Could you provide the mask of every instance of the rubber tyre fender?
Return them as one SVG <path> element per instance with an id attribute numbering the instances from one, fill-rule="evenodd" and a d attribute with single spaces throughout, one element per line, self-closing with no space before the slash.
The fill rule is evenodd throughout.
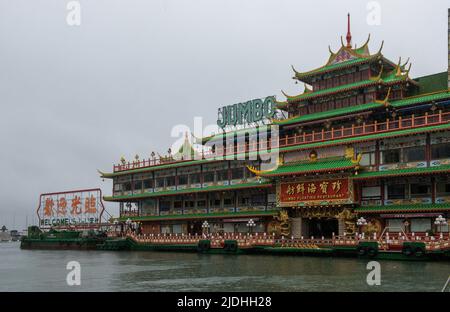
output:
<path id="1" fill-rule="evenodd" d="M 372 247 L 369 247 L 367 250 L 367 252 L 368 256 L 372 258 L 377 256 L 378 252 L 378 250 Z"/>
<path id="2" fill-rule="evenodd" d="M 198 245 L 198 251 L 203 252 L 208 251 L 210 247 L 210 245 L 205 242 L 200 242 Z"/>
<path id="3" fill-rule="evenodd" d="M 362 246 L 358 246 L 357 248 L 357 252 L 359 256 L 363 256 L 366 255 L 367 252 L 366 247 Z"/>
<path id="4" fill-rule="evenodd" d="M 416 249 L 415 247 L 414 254 L 417 258 L 420 258 L 424 256 L 425 254 L 425 252 L 423 248 L 421 247 L 417 247 Z"/>
<path id="5" fill-rule="evenodd" d="M 238 251 L 237 250 L 237 243 L 235 242 L 229 242 L 227 245 L 227 249 L 225 250 L 232 252 Z"/>
<path id="6" fill-rule="evenodd" d="M 411 247 L 409 246 L 407 246 L 403 248 L 402 253 L 402 254 L 406 256 L 410 256 L 413 255 L 413 251 Z"/>

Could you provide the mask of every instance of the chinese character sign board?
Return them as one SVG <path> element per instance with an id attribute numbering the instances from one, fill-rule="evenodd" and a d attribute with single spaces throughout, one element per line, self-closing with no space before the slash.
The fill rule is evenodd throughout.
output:
<path id="1" fill-rule="evenodd" d="M 101 200 L 102 197 L 100 189 L 89 189 L 85 190 L 40 194 L 40 200 L 38 211 L 37 211 L 41 228 L 42 227 L 52 227 L 74 225 L 80 225 L 100 223 L 101 218 L 104 208 L 103 204 Z"/>
<path id="2" fill-rule="evenodd" d="M 307 181 L 280 183 L 279 186 L 279 194 L 280 204 L 283 206 L 302 205 L 336 204 L 351 203 L 353 202 L 353 189 L 348 179 L 329 179 L 331 180 Z"/>

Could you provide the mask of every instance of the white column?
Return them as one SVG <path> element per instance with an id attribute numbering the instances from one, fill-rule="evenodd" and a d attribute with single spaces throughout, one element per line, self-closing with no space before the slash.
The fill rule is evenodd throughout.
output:
<path id="1" fill-rule="evenodd" d="M 291 218 L 291 235 L 295 237 L 293 238 L 300 238 L 302 235 L 302 218 L 300 217 L 296 217 L 298 218 Z"/>
<path id="2" fill-rule="evenodd" d="M 339 231 L 338 235 L 342 236 L 344 234 L 345 230 L 345 223 L 343 219 L 338 219 L 338 233 Z"/>

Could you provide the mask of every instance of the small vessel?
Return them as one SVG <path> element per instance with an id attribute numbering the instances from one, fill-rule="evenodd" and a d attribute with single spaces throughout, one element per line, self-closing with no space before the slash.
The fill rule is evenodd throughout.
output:
<path id="1" fill-rule="evenodd" d="M 0 230 L 0 242 L 9 242 L 11 240 L 11 236 L 7 229 L 5 225 L 4 224 Z"/>
<path id="2" fill-rule="evenodd" d="M 22 236 L 20 232 L 16 230 L 12 230 L 8 233 L 10 234 L 11 241 L 15 242 L 20 240 L 21 236 Z"/>

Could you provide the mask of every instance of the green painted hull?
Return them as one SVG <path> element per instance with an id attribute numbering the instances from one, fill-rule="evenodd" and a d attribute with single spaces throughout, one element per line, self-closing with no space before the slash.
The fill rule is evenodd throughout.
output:
<path id="1" fill-rule="evenodd" d="M 374 254 L 359 254 L 358 247 L 349 247 L 337 246 L 326 248 L 305 248 L 273 246 L 255 246 L 247 248 L 240 248 L 236 245 L 232 246 L 227 245 L 223 248 L 212 248 L 208 240 L 202 241 L 206 246 L 194 244 L 168 244 L 140 243 L 128 238 L 109 239 L 87 238 L 51 238 L 37 239 L 23 238 L 21 244 L 21 248 L 26 249 L 49 249 L 62 250 L 67 249 L 90 250 L 121 251 L 135 251 L 192 252 L 206 254 L 257 254 L 311 256 L 355 257 L 363 259 L 386 260 L 422 261 L 431 260 L 450 260 L 450 251 L 445 251 L 427 252 L 421 255 L 411 255 L 407 256 L 400 251 L 378 251 Z M 370 247 L 374 245 L 367 244 L 362 246 Z M 228 244 L 233 244 L 235 241 L 228 241 Z"/>
<path id="2" fill-rule="evenodd" d="M 86 238 L 45 238 L 41 239 L 37 238 L 36 239 L 28 238 L 22 238 L 20 247 L 23 249 L 42 249 L 65 250 L 96 250 L 99 243 L 103 243 L 103 240 Z"/>

